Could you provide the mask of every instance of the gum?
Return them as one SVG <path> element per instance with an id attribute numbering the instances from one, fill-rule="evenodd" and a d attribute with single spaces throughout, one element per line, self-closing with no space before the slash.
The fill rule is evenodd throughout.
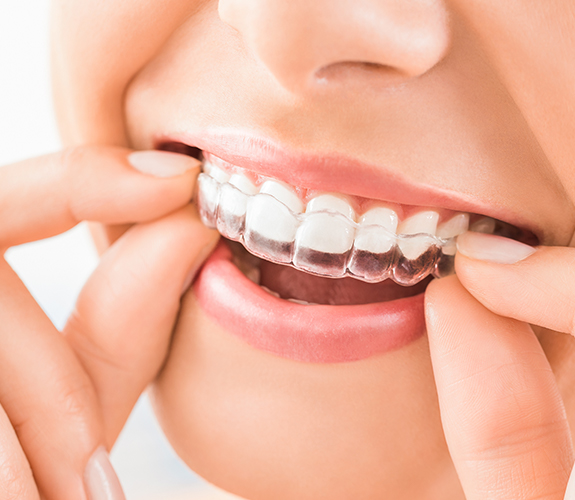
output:
<path id="1" fill-rule="evenodd" d="M 336 218 L 339 222 L 351 226 L 356 232 L 360 225 L 342 214 L 330 211 L 319 211 L 311 213 L 295 213 L 282 204 L 280 209 L 284 218 L 289 221 L 291 216 L 295 222 L 295 227 L 287 227 L 288 240 L 281 241 L 262 237 L 258 232 L 246 230 L 246 212 L 255 197 L 245 194 L 230 184 L 220 182 L 202 172 L 198 178 L 196 202 L 202 222 L 208 227 L 215 228 L 226 238 L 239 242 L 253 255 L 278 264 L 289 265 L 296 269 L 320 276 L 332 278 L 352 277 L 366 282 L 375 283 L 389 278 L 401 285 L 408 286 L 414 285 L 430 275 L 439 278 L 454 274 L 455 238 L 444 239 L 428 234 L 397 235 L 378 225 L 363 226 L 380 232 L 383 238 L 393 243 L 386 253 L 375 253 L 357 248 L 353 243 L 347 251 L 340 253 L 323 252 L 299 246 L 295 234 L 306 218 L 320 214 L 325 217 Z M 401 247 L 405 247 L 415 238 L 424 243 L 425 250 L 412 260 L 408 258 L 401 252 Z M 274 197 L 267 194 L 260 193 L 256 196 Z"/>

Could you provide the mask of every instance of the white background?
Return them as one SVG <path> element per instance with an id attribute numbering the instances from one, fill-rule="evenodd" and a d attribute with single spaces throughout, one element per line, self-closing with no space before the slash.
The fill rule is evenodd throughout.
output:
<path id="1" fill-rule="evenodd" d="M 59 141 L 52 111 L 48 56 L 49 52 L 48 40 L 49 0 L 0 0 L 0 165 L 58 150 Z M 230 497 L 208 486 L 184 466 L 170 449 L 153 416 L 146 398 L 140 400 L 112 454 L 112 459 L 129 500 L 222 499 Z M 80 226 L 61 236 L 11 249 L 7 257 L 57 327 L 62 326 L 82 285 L 97 264 L 97 257 L 85 227 Z"/>

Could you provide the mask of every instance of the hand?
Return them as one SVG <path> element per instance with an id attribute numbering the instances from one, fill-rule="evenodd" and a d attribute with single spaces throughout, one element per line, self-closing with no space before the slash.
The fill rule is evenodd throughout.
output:
<path id="1" fill-rule="evenodd" d="M 574 459 L 571 436 L 562 398 L 548 360 L 530 324 L 575 335 L 575 248 L 540 247 L 536 250 L 516 242 L 495 236 L 468 233 L 460 238 L 456 260 L 457 276 L 431 282 L 426 294 L 426 314 L 431 355 L 446 440 L 467 500 L 500 500 L 505 499 L 540 500 L 563 499 Z M 569 491 L 564 499 L 575 500 L 575 491 Z"/>
<path id="2" fill-rule="evenodd" d="M 67 230 L 84 219 L 113 225 L 136 223 L 107 250 L 80 295 L 77 305 L 62 334 L 56 330 L 4 259 L 0 260 L 0 498 L 24 500 L 41 498 L 67 500 L 124 498 L 104 452 L 111 447 L 139 396 L 160 368 L 166 354 L 184 288 L 217 241 L 217 234 L 202 226 L 190 201 L 199 164 L 195 159 L 169 153 L 141 152 L 129 157 L 126 149 L 93 147 L 76 149 L 0 168 L 0 249 L 51 236 Z"/>

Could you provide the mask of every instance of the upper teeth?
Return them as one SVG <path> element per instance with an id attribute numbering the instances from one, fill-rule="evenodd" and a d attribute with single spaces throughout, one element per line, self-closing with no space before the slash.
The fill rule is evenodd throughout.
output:
<path id="1" fill-rule="evenodd" d="M 241 172 L 229 173 L 205 160 L 204 169 L 198 180 L 198 205 L 201 217 L 206 225 L 217 228 L 224 237 L 241 242 L 253 254 L 276 263 L 289 264 L 301 270 L 328 277 L 352 276 L 370 282 L 381 281 L 389 277 L 401 284 L 412 285 L 431 273 L 439 277 L 452 272 L 452 262 L 455 251 L 454 238 L 468 230 L 469 214 L 459 213 L 440 223 L 440 214 L 433 210 L 423 210 L 400 221 L 395 209 L 381 203 L 358 215 L 347 198 L 338 194 L 318 194 L 305 203 L 290 185 L 268 178 L 256 184 Z M 476 223 L 479 230 L 489 231 L 490 218 Z"/>

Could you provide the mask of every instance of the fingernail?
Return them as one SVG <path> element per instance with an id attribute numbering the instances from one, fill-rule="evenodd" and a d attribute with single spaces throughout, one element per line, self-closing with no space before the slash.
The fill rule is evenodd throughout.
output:
<path id="1" fill-rule="evenodd" d="M 128 155 L 128 162 L 137 170 L 145 174 L 161 178 L 167 178 L 181 175 L 195 167 L 199 166 L 200 162 L 197 159 L 181 154 L 163 151 L 149 150 L 151 151 L 137 151 Z"/>
<path id="2" fill-rule="evenodd" d="M 530 246 L 504 237 L 474 232 L 468 231 L 457 238 L 457 250 L 462 254 L 471 258 L 493 263 L 506 264 L 513 264 L 526 258 L 534 253 L 536 249 Z"/>
<path id="3" fill-rule="evenodd" d="M 117 476 L 109 459 L 108 453 L 102 445 L 94 453 L 87 464 L 84 475 L 84 481 L 89 500 L 125 500 L 125 496 Z"/>
<path id="4" fill-rule="evenodd" d="M 565 494 L 564 499 L 565 500 L 575 500 L 575 467 L 571 472 L 570 476 Z"/>

